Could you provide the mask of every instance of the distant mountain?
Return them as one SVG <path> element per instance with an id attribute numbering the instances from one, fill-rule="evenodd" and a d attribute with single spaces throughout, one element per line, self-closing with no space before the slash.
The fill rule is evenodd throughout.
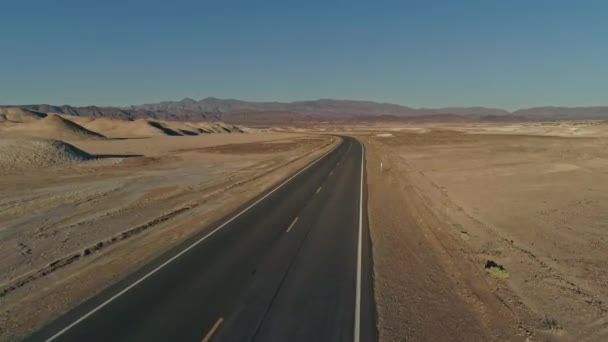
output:
<path id="1" fill-rule="evenodd" d="M 594 107 L 537 107 L 515 111 L 513 114 L 514 115 L 540 120 L 574 119 L 608 119 L 608 106 L 596 106 Z"/>
<path id="2" fill-rule="evenodd" d="M 414 108 L 395 104 L 366 101 L 323 99 L 310 101 L 282 102 L 255 102 L 210 97 L 199 100 L 185 98 L 179 101 L 171 101 L 122 107 L 103 107 L 89 106 L 85 107 L 38 105 L 27 105 L 19 107 L 40 112 L 51 112 L 82 116 L 126 118 L 149 118 L 182 121 L 223 121 L 244 124 L 274 124 L 329 121 L 360 122 L 375 120 L 420 122 L 445 119 L 451 121 L 489 121 L 502 122 L 528 120 L 583 119 L 608 119 L 608 107 L 541 107 L 519 110 L 512 113 L 503 109 L 479 107 Z M 426 119 L 421 119 L 425 116 L 430 116 Z"/>
<path id="3" fill-rule="evenodd" d="M 419 109 L 394 104 L 365 101 L 322 99 L 311 101 L 299 101 L 286 103 L 276 102 L 251 102 L 229 99 L 221 99 L 210 97 L 198 101 L 188 98 L 175 102 L 164 102 L 129 107 L 135 110 L 155 111 L 160 110 L 169 112 L 184 111 L 189 111 L 219 113 L 238 113 L 257 112 L 296 113 L 301 115 L 333 118 L 337 117 L 372 116 L 386 115 L 399 116 L 416 116 L 430 114 L 484 115 L 507 115 L 510 113 L 500 109 L 479 107 L 463 108 Z"/>
<path id="4" fill-rule="evenodd" d="M 197 111 L 179 110 L 151 110 L 131 108 L 107 107 L 88 106 L 84 107 L 75 107 L 67 105 L 57 106 L 43 104 L 41 105 L 22 105 L 17 107 L 19 107 L 39 112 L 65 114 L 86 117 L 100 117 L 123 118 L 127 119 L 148 118 L 164 120 L 183 121 L 222 121 L 219 117 L 213 113 L 209 113 Z"/>

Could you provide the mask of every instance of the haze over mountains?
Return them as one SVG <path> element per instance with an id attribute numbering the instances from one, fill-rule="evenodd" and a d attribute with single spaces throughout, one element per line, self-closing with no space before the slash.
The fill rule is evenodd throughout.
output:
<path id="1" fill-rule="evenodd" d="M 608 119 L 608 106 L 584 107 L 537 107 L 510 112 L 502 109 L 479 107 L 414 108 L 395 104 L 366 101 L 323 99 L 309 101 L 283 102 L 255 102 L 210 97 L 199 100 L 185 98 L 180 101 L 171 101 L 122 107 L 101 107 L 93 106 L 77 107 L 66 105 L 60 106 L 44 105 L 24 105 L 19 107 L 42 112 L 49 112 L 82 116 L 126 118 L 132 119 L 149 118 L 168 120 L 202 121 L 217 120 L 235 123 L 283 123 L 321 121 L 361 121 L 378 120 L 395 121 L 428 120 L 436 119 L 446 121 L 477 120 L 506 121 L 571 119 Z"/>

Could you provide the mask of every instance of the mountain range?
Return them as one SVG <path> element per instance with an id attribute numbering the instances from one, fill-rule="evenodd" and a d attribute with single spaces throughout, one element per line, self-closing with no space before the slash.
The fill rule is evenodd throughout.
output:
<path id="1" fill-rule="evenodd" d="M 519 110 L 512 112 L 497 108 L 477 107 L 415 108 L 395 104 L 366 101 L 323 99 L 308 101 L 284 102 L 255 102 L 209 97 L 199 100 L 185 98 L 179 101 L 171 101 L 122 107 L 107 107 L 87 106 L 83 107 L 42 105 L 23 105 L 19 107 L 47 113 L 52 112 L 80 116 L 134 118 L 150 118 L 166 120 L 195 121 L 222 121 L 245 124 L 266 123 L 286 123 L 336 121 L 341 122 L 389 121 L 438 120 L 457 120 L 508 121 L 535 120 L 580 119 L 608 119 L 608 106 L 584 107 L 538 107 Z"/>

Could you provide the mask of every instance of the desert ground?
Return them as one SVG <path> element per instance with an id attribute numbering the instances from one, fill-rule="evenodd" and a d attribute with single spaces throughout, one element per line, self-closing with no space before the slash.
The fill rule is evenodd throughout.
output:
<path id="1" fill-rule="evenodd" d="M 219 124 L 160 122 L 160 130 L 155 123 L 106 119 L 76 118 L 55 115 L 29 118 L 30 113 L 14 112 L 0 126 L 0 296 L 0 335 L 3 340 L 17 340 L 141 266 L 151 259 L 212 224 L 303 166 L 338 142 L 338 138 L 256 130 L 243 133 L 247 128 Z M 198 134 L 180 133 L 187 130 Z"/>
<path id="2" fill-rule="evenodd" d="M 377 123 L 345 127 L 334 125 L 277 128 L 262 130 L 210 122 L 192 123 L 149 119 L 129 120 L 88 118 L 3 108 L 0 116 L 0 337 L 16 341 L 189 237 L 206 228 L 337 144 L 334 134 L 353 135 L 365 143 L 368 216 L 372 242 L 374 287 L 380 341 L 606 341 L 608 337 L 608 278 L 605 271 L 608 260 L 608 123 L 600 121 L 572 121 L 505 123 Z"/>
<path id="3" fill-rule="evenodd" d="M 373 248 L 375 287 L 380 341 L 513 341 L 608 341 L 608 247 L 608 125 L 604 122 L 567 122 L 479 124 L 382 125 L 335 129 L 359 137 L 367 147 L 368 206 Z"/>

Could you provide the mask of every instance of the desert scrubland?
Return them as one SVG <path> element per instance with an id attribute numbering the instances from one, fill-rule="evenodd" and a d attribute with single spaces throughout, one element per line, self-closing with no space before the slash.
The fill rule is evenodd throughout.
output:
<path id="1" fill-rule="evenodd" d="M 458 340 L 465 341 L 604 341 L 608 339 L 608 170 L 608 123 L 595 121 L 566 121 L 541 123 L 479 124 L 377 125 L 373 127 L 354 127 L 346 131 L 366 142 L 370 228 L 373 246 L 375 289 L 378 308 L 380 339 L 386 341 Z"/>
<path id="2" fill-rule="evenodd" d="M 215 221 L 225 216 L 338 143 L 338 138 L 255 130 L 219 123 L 185 123 L 149 120 L 126 120 L 74 117 L 4 109 L 0 118 L 0 266 L 0 337 L 9 340 L 18 339 L 103 289 L 194 234 L 210 228 Z"/>

